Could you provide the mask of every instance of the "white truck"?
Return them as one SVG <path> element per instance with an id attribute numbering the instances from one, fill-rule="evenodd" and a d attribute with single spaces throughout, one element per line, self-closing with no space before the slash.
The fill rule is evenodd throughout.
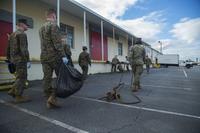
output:
<path id="1" fill-rule="evenodd" d="M 160 66 L 166 66 L 164 67 L 173 66 L 179 66 L 179 55 L 177 54 L 165 54 L 161 55 L 157 55 L 157 61 L 159 65 L 160 63 Z"/>
<path id="2" fill-rule="evenodd" d="M 189 68 L 193 67 L 193 61 L 189 60 L 183 61 L 184 60 L 180 60 L 179 63 L 180 61 L 179 66 L 183 66 L 189 69 Z"/>

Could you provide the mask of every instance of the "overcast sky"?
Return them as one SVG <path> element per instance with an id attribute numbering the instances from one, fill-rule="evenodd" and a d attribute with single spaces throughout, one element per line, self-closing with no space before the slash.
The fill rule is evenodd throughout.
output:
<path id="1" fill-rule="evenodd" d="M 179 54 L 182 59 L 190 59 L 200 58 L 200 0 L 75 0 L 78 2 L 91 9 L 101 15 L 107 18 L 137 36 L 142 38 L 154 48 L 159 50 L 158 40 L 163 42 L 163 54 Z"/>

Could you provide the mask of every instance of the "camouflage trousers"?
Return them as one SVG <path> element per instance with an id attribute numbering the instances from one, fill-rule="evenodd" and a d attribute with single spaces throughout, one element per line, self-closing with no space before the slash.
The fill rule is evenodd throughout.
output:
<path id="1" fill-rule="evenodd" d="M 149 73 L 150 69 L 150 65 L 147 64 L 146 67 L 147 73 Z"/>
<path id="2" fill-rule="evenodd" d="M 55 89 L 57 88 L 53 87 L 52 86 L 52 80 L 53 72 L 55 71 L 56 76 L 58 76 L 59 72 L 59 67 L 61 63 L 61 61 L 58 61 L 54 62 L 42 62 L 42 67 L 44 76 L 43 77 L 43 85 L 44 93 L 47 95 L 55 95 Z"/>
<path id="3" fill-rule="evenodd" d="M 88 71 L 88 66 L 81 66 L 83 77 L 84 81 L 87 77 Z"/>
<path id="4" fill-rule="evenodd" d="M 117 66 L 116 64 L 112 64 L 111 68 L 111 72 L 116 72 Z"/>
<path id="5" fill-rule="evenodd" d="M 143 71 L 143 65 L 132 65 L 132 70 L 134 77 L 133 81 L 131 82 L 133 83 L 132 86 L 136 85 L 136 86 L 140 87 L 140 77 Z"/>
<path id="6" fill-rule="evenodd" d="M 23 94 L 23 92 L 26 87 L 27 75 L 27 63 L 25 62 L 19 62 L 21 63 L 17 63 L 15 64 L 16 70 L 16 79 L 14 85 L 13 83 L 13 88 L 11 89 L 13 89 L 16 96 L 22 96 Z"/>

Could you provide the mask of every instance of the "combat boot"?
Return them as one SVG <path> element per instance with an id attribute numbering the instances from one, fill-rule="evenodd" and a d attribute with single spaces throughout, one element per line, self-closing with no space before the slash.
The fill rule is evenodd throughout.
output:
<path id="1" fill-rule="evenodd" d="M 47 102 L 46 106 L 48 106 L 46 107 L 50 109 L 53 108 L 59 108 L 60 106 L 57 102 L 57 101 L 56 97 L 51 95 L 48 99 Z"/>
<path id="2" fill-rule="evenodd" d="M 48 99 L 50 97 L 50 93 L 46 92 L 44 93 L 44 97 Z"/>
<path id="3" fill-rule="evenodd" d="M 13 88 L 11 89 L 6 93 L 9 95 L 13 97 L 14 99 L 15 97 L 15 89 Z"/>
<path id="4" fill-rule="evenodd" d="M 135 85 L 134 86 L 132 90 L 133 92 L 137 92 L 139 88 L 137 87 L 139 86 Z"/>
<path id="5" fill-rule="evenodd" d="M 48 99 L 51 95 L 53 95 L 51 91 L 52 90 L 54 89 L 51 87 L 49 89 L 45 89 L 44 92 L 44 97 Z"/>
<path id="6" fill-rule="evenodd" d="M 140 86 L 139 84 L 138 89 L 142 89 L 141 84 Z"/>
<path id="7" fill-rule="evenodd" d="M 15 99 L 15 103 L 22 103 L 31 101 L 29 97 L 25 96 L 16 96 Z"/>

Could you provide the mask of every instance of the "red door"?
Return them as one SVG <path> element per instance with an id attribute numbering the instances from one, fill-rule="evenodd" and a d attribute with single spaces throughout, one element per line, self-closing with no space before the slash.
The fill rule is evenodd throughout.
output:
<path id="1" fill-rule="evenodd" d="M 6 56 L 6 52 L 8 40 L 8 38 L 7 34 L 10 33 L 8 34 L 12 33 L 12 23 L 9 23 L 4 21 L 0 21 L 0 57 L 5 57 Z"/>
<path id="2" fill-rule="evenodd" d="M 90 45 L 91 53 L 91 58 L 94 60 L 102 60 L 102 54 L 101 39 L 101 34 L 97 32 L 93 32 L 92 30 L 91 35 L 91 39 L 90 37 L 91 41 Z M 108 37 L 104 36 L 104 60 L 107 61 L 108 57 L 108 49 L 107 42 L 107 38 Z"/>
<path id="3" fill-rule="evenodd" d="M 104 35 L 104 61 L 108 61 L 108 46 L 107 41 L 108 43 L 107 39 L 106 35 L 105 37 Z"/>

